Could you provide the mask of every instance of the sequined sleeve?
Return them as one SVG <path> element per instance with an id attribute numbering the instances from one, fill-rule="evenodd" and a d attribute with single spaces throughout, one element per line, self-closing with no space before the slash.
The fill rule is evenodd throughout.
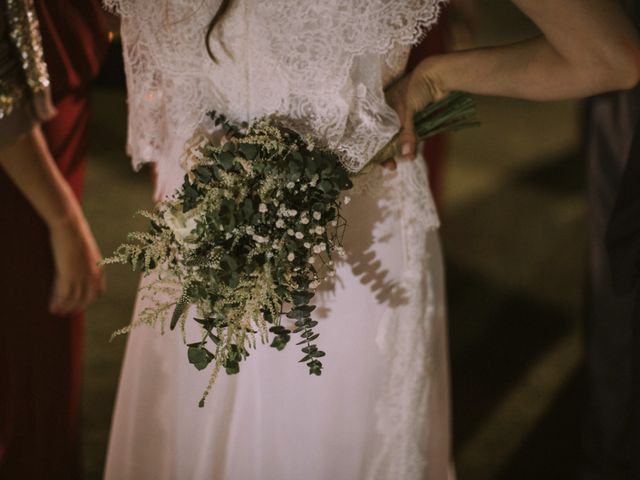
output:
<path id="1" fill-rule="evenodd" d="M 30 129 L 35 122 L 49 118 L 54 114 L 49 93 L 49 79 L 43 57 L 42 46 L 33 4 L 31 0 L 2 0 L 0 7 L 0 147 L 10 144 Z"/>

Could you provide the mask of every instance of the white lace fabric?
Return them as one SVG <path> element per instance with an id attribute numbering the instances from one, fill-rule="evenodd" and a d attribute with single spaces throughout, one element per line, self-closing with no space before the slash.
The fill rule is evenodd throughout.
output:
<path id="1" fill-rule="evenodd" d="M 219 7 L 221 0 L 105 0 L 105 5 L 122 14 L 122 34 L 128 79 L 129 105 L 128 150 L 136 167 L 145 162 L 158 162 L 162 181 L 164 170 L 175 170 L 180 152 L 175 150 L 182 146 L 209 110 L 216 110 L 236 121 L 246 121 L 265 115 L 277 115 L 287 119 L 299 130 L 308 131 L 342 154 L 344 165 L 355 173 L 399 130 L 397 115 L 384 101 L 383 84 L 402 72 L 410 45 L 418 41 L 428 27 L 435 23 L 443 0 L 245 0 L 235 0 L 209 40 L 218 62 L 214 63 L 208 56 L 205 47 L 205 35 L 209 22 Z"/>

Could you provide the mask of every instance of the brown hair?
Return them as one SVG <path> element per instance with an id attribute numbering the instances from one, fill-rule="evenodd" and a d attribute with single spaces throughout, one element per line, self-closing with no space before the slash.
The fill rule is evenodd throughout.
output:
<path id="1" fill-rule="evenodd" d="M 228 9 L 228 8 L 232 0 L 222 0 L 221 5 L 209 24 L 206 34 L 205 39 L 205 45 L 209 56 L 213 62 L 217 63 L 217 60 L 210 47 L 209 40 L 211 34 L 216 26 L 222 18 Z"/>

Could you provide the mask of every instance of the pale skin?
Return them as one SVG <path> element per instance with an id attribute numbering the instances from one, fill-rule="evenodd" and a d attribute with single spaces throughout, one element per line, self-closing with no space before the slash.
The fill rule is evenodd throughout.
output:
<path id="1" fill-rule="evenodd" d="M 501 96 L 542 101 L 585 97 L 609 91 L 631 89 L 640 81 L 640 40 L 636 30 L 617 0 L 512 0 L 540 29 L 541 35 L 532 39 L 504 46 L 475 49 L 434 56 L 426 59 L 412 72 L 395 83 L 387 92 L 387 99 L 399 115 L 402 127 L 395 143 L 401 159 L 414 159 L 416 154 L 416 139 L 413 127 L 413 115 L 430 103 L 458 90 L 476 94 Z M 395 159 L 382 164 L 387 168 L 396 169 Z"/>
<path id="2" fill-rule="evenodd" d="M 82 310 L 104 290 L 104 281 L 101 268 L 97 264 L 101 257 L 98 247 L 76 198 L 54 162 L 40 128 L 36 125 L 31 131 L 0 151 L 0 166 L 29 202 L 48 227 L 55 268 L 55 275 L 49 306 L 50 312 L 56 315 L 63 315 Z"/>

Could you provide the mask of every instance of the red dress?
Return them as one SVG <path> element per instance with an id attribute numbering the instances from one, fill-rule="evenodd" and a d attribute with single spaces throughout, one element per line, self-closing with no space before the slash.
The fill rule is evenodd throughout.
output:
<path id="1" fill-rule="evenodd" d="M 73 480 L 81 478 L 82 465 L 80 450 L 80 406 L 83 315 L 56 317 L 47 312 L 54 274 L 48 230 L 43 222 L 8 178 L 0 172 L 0 480 Z M 36 0 L 46 60 L 51 77 L 53 97 L 58 111 L 57 117 L 42 126 L 51 151 L 61 171 L 79 198 L 82 191 L 85 162 L 88 115 L 88 83 L 97 73 L 107 45 L 106 27 L 98 0 Z"/>

